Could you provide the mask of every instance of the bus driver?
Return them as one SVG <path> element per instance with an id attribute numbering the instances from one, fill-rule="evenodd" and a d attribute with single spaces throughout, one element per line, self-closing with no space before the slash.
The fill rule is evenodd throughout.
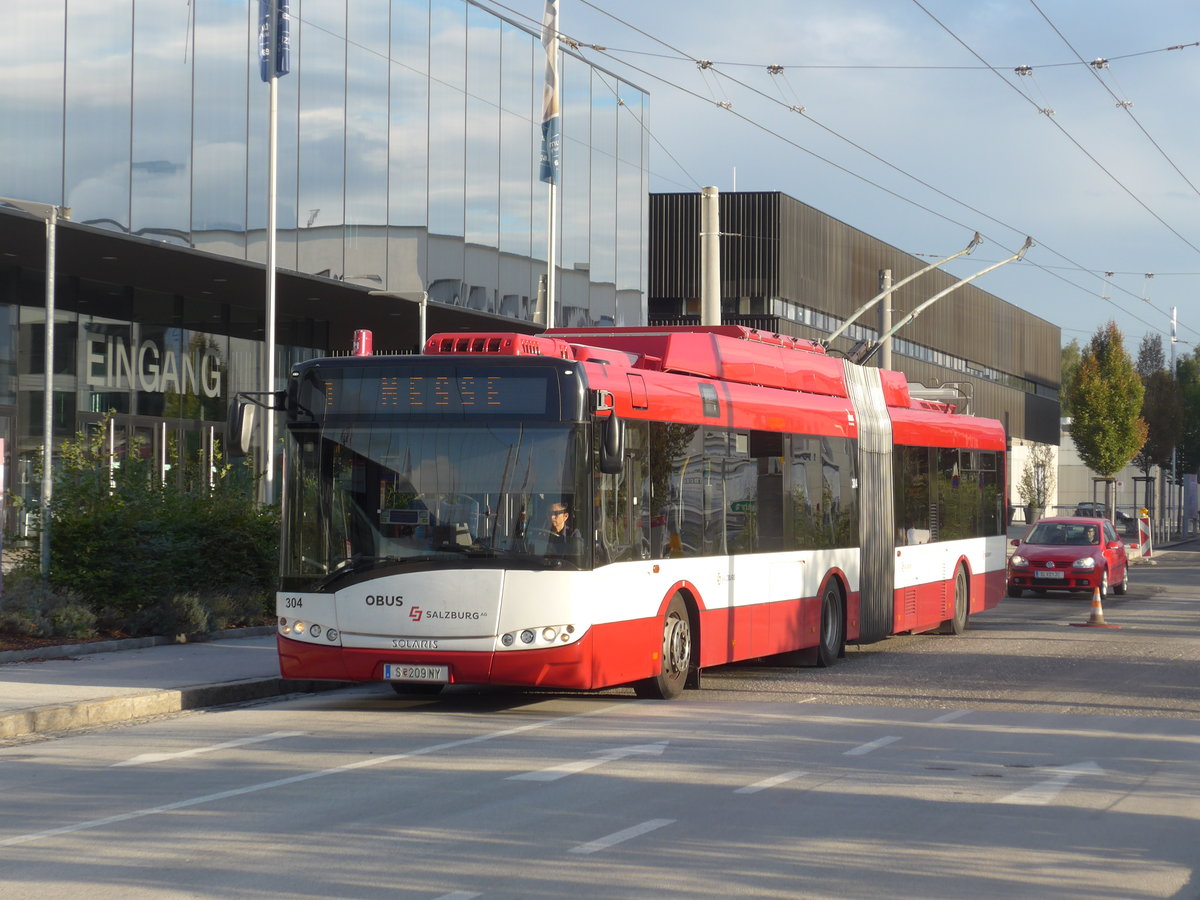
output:
<path id="1" fill-rule="evenodd" d="M 581 534 L 571 523 L 569 503 L 563 501 L 551 503 L 548 513 L 549 524 L 546 554 L 557 556 L 578 555 L 580 551 Z"/>

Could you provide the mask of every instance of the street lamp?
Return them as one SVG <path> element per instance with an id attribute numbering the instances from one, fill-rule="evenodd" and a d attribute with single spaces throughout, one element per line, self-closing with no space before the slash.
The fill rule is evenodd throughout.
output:
<path id="1" fill-rule="evenodd" d="M 1174 524 L 1178 524 L 1181 532 L 1183 531 L 1183 524 L 1181 520 L 1182 503 L 1176 504 L 1179 494 L 1177 478 L 1177 446 L 1173 446 L 1171 456 L 1171 491 L 1170 514 Z M 1171 306 L 1171 334 L 1170 341 L 1171 345 L 1170 368 L 1172 384 L 1177 390 L 1178 376 L 1176 365 L 1175 345 L 1179 343 L 1188 344 L 1189 342 L 1179 340 L 1177 336 L 1177 307 Z"/>
<path id="2" fill-rule="evenodd" d="M 49 576 L 50 554 L 50 523 L 49 508 L 52 496 L 53 391 L 54 357 L 55 273 L 56 264 L 55 243 L 57 218 L 70 219 L 70 208 L 36 201 L 0 197 L 0 203 L 44 219 L 46 227 L 45 327 L 43 433 L 44 438 L 40 525 L 40 573 L 44 581 Z"/>
<path id="3" fill-rule="evenodd" d="M 398 299 L 417 303 L 419 307 L 419 333 L 418 352 L 422 352 L 427 338 L 427 314 L 428 292 L 422 290 L 411 292 L 369 291 L 368 296 L 390 299 Z"/>

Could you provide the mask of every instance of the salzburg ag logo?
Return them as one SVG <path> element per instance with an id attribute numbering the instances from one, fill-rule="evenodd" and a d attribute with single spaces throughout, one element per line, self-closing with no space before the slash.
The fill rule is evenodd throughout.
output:
<path id="1" fill-rule="evenodd" d="M 478 611 L 436 610 L 427 611 L 418 606 L 412 606 L 409 612 L 409 618 L 414 622 L 419 622 L 426 618 L 433 620 L 477 620 L 486 617 L 486 613 Z"/>

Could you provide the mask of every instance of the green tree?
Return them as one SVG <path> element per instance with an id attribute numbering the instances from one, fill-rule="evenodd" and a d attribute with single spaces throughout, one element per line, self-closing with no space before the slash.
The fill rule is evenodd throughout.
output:
<path id="1" fill-rule="evenodd" d="M 1037 510 L 1045 510 L 1056 487 L 1055 454 L 1050 445 L 1035 445 L 1031 449 L 1018 483 L 1018 492 L 1024 504 Z"/>
<path id="2" fill-rule="evenodd" d="M 1141 342 L 1135 367 L 1138 374 L 1144 381 L 1155 373 L 1161 371 L 1167 367 L 1162 345 L 1162 337 L 1159 333 L 1144 335 Z"/>
<path id="3" fill-rule="evenodd" d="M 1071 408 L 1071 392 L 1076 372 L 1078 368 L 1082 353 L 1081 347 L 1076 339 L 1072 339 L 1070 343 L 1061 348 L 1060 354 L 1061 364 L 1060 387 L 1060 413 L 1063 417 L 1072 415 Z"/>
<path id="4" fill-rule="evenodd" d="M 1154 466 L 1165 467 L 1169 465 L 1172 453 L 1179 439 L 1182 426 L 1180 419 L 1182 414 L 1176 382 L 1173 373 L 1167 372 L 1161 334 L 1154 333 L 1143 335 L 1135 367 L 1145 390 L 1141 414 L 1148 427 L 1147 441 L 1134 458 L 1133 463 L 1147 477 Z"/>
<path id="5" fill-rule="evenodd" d="M 1140 414 L 1145 391 L 1133 363 L 1125 349 L 1121 333 L 1114 321 L 1099 328 L 1082 355 L 1071 389 L 1073 423 L 1071 436 L 1083 462 L 1102 477 L 1111 478 L 1133 459 L 1146 442 L 1147 426 Z"/>
<path id="6" fill-rule="evenodd" d="M 1181 413 L 1180 418 L 1181 425 L 1177 459 L 1180 472 L 1191 473 L 1200 472 L 1200 350 L 1177 359 L 1176 374 Z"/>

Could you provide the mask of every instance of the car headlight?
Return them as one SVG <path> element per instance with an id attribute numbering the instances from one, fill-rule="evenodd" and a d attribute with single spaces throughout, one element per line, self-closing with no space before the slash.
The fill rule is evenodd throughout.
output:
<path id="1" fill-rule="evenodd" d="M 1095 559 L 1091 557 L 1088 557 L 1076 560 L 1073 564 L 1076 569 L 1091 570 L 1095 568 Z"/>
<path id="2" fill-rule="evenodd" d="M 1027 567 L 1029 564 L 1027 559 L 1022 556 L 1014 554 L 1011 558 L 1010 562 L 1013 567 Z"/>

